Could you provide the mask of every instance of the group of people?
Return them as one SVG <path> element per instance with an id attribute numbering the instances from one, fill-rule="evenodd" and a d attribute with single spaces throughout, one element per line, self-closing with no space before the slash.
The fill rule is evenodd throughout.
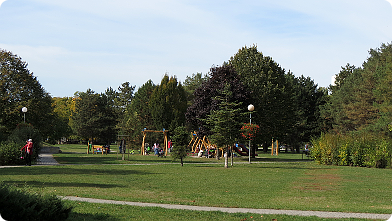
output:
<path id="1" fill-rule="evenodd" d="M 164 149 L 160 147 L 159 143 L 155 142 L 151 150 L 150 144 L 146 143 L 145 151 L 148 156 L 152 150 L 153 151 L 155 156 L 156 154 L 159 157 L 164 157 L 165 155 Z M 172 142 L 170 139 L 168 142 L 168 152 L 170 152 L 172 147 Z"/>

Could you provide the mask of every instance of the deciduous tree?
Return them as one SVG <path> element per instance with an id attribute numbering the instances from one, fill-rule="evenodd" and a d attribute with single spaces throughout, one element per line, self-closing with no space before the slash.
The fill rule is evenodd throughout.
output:
<path id="1" fill-rule="evenodd" d="M 38 129 L 41 135 L 45 138 L 51 135 L 53 131 L 53 122 L 54 118 L 52 112 L 52 98 L 45 90 L 34 75 L 28 70 L 26 62 L 16 55 L 4 50 L 0 50 L 0 123 L 3 133 L 8 134 L 14 130 L 17 125 L 23 121 L 22 107 L 27 107 L 28 111 L 26 114 L 26 122 L 32 124 L 34 128 Z"/>

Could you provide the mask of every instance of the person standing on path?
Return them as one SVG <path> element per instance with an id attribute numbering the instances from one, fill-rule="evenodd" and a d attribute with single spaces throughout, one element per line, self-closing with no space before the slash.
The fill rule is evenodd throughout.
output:
<path id="1" fill-rule="evenodd" d="M 31 159 L 33 151 L 33 144 L 32 139 L 28 139 L 26 142 L 28 143 L 20 150 L 23 151 L 24 151 L 24 156 L 26 164 L 26 166 L 31 166 Z"/>

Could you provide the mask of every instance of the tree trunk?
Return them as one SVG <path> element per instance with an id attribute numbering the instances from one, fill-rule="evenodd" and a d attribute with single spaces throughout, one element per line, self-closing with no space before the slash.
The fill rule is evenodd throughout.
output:
<path id="1" fill-rule="evenodd" d="M 225 161 L 225 168 L 228 168 L 228 149 L 226 146 L 226 152 L 224 153 Z"/>
<path id="2" fill-rule="evenodd" d="M 263 152 L 266 152 L 264 153 L 268 152 L 268 145 L 265 141 L 263 144 Z"/>
<path id="3" fill-rule="evenodd" d="M 183 158 L 180 159 L 181 163 L 181 166 L 183 166 Z"/>
<path id="4" fill-rule="evenodd" d="M 233 147 L 232 145 L 230 149 L 231 161 L 231 167 L 233 167 Z"/>

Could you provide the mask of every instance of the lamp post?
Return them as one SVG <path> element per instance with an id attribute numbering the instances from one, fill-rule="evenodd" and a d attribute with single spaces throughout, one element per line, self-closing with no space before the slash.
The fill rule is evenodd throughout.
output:
<path id="1" fill-rule="evenodd" d="M 251 137 L 249 137 L 249 150 L 248 148 L 249 156 L 249 164 L 251 164 Z M 248 109 L 250 116 L 250 126 L 251 124 L 251 113 L 254 109 L 254 105 L 250 104 L 249 106 L 248 104 Z"/>
<path id="2" fill-rule="evenodd" d="M 25 122 L 25 113 L 27 112 L 27 108 L 25 106 L 24 108 L 23 106 L 22 111 L 24 114 L 24 124 Z"/>

